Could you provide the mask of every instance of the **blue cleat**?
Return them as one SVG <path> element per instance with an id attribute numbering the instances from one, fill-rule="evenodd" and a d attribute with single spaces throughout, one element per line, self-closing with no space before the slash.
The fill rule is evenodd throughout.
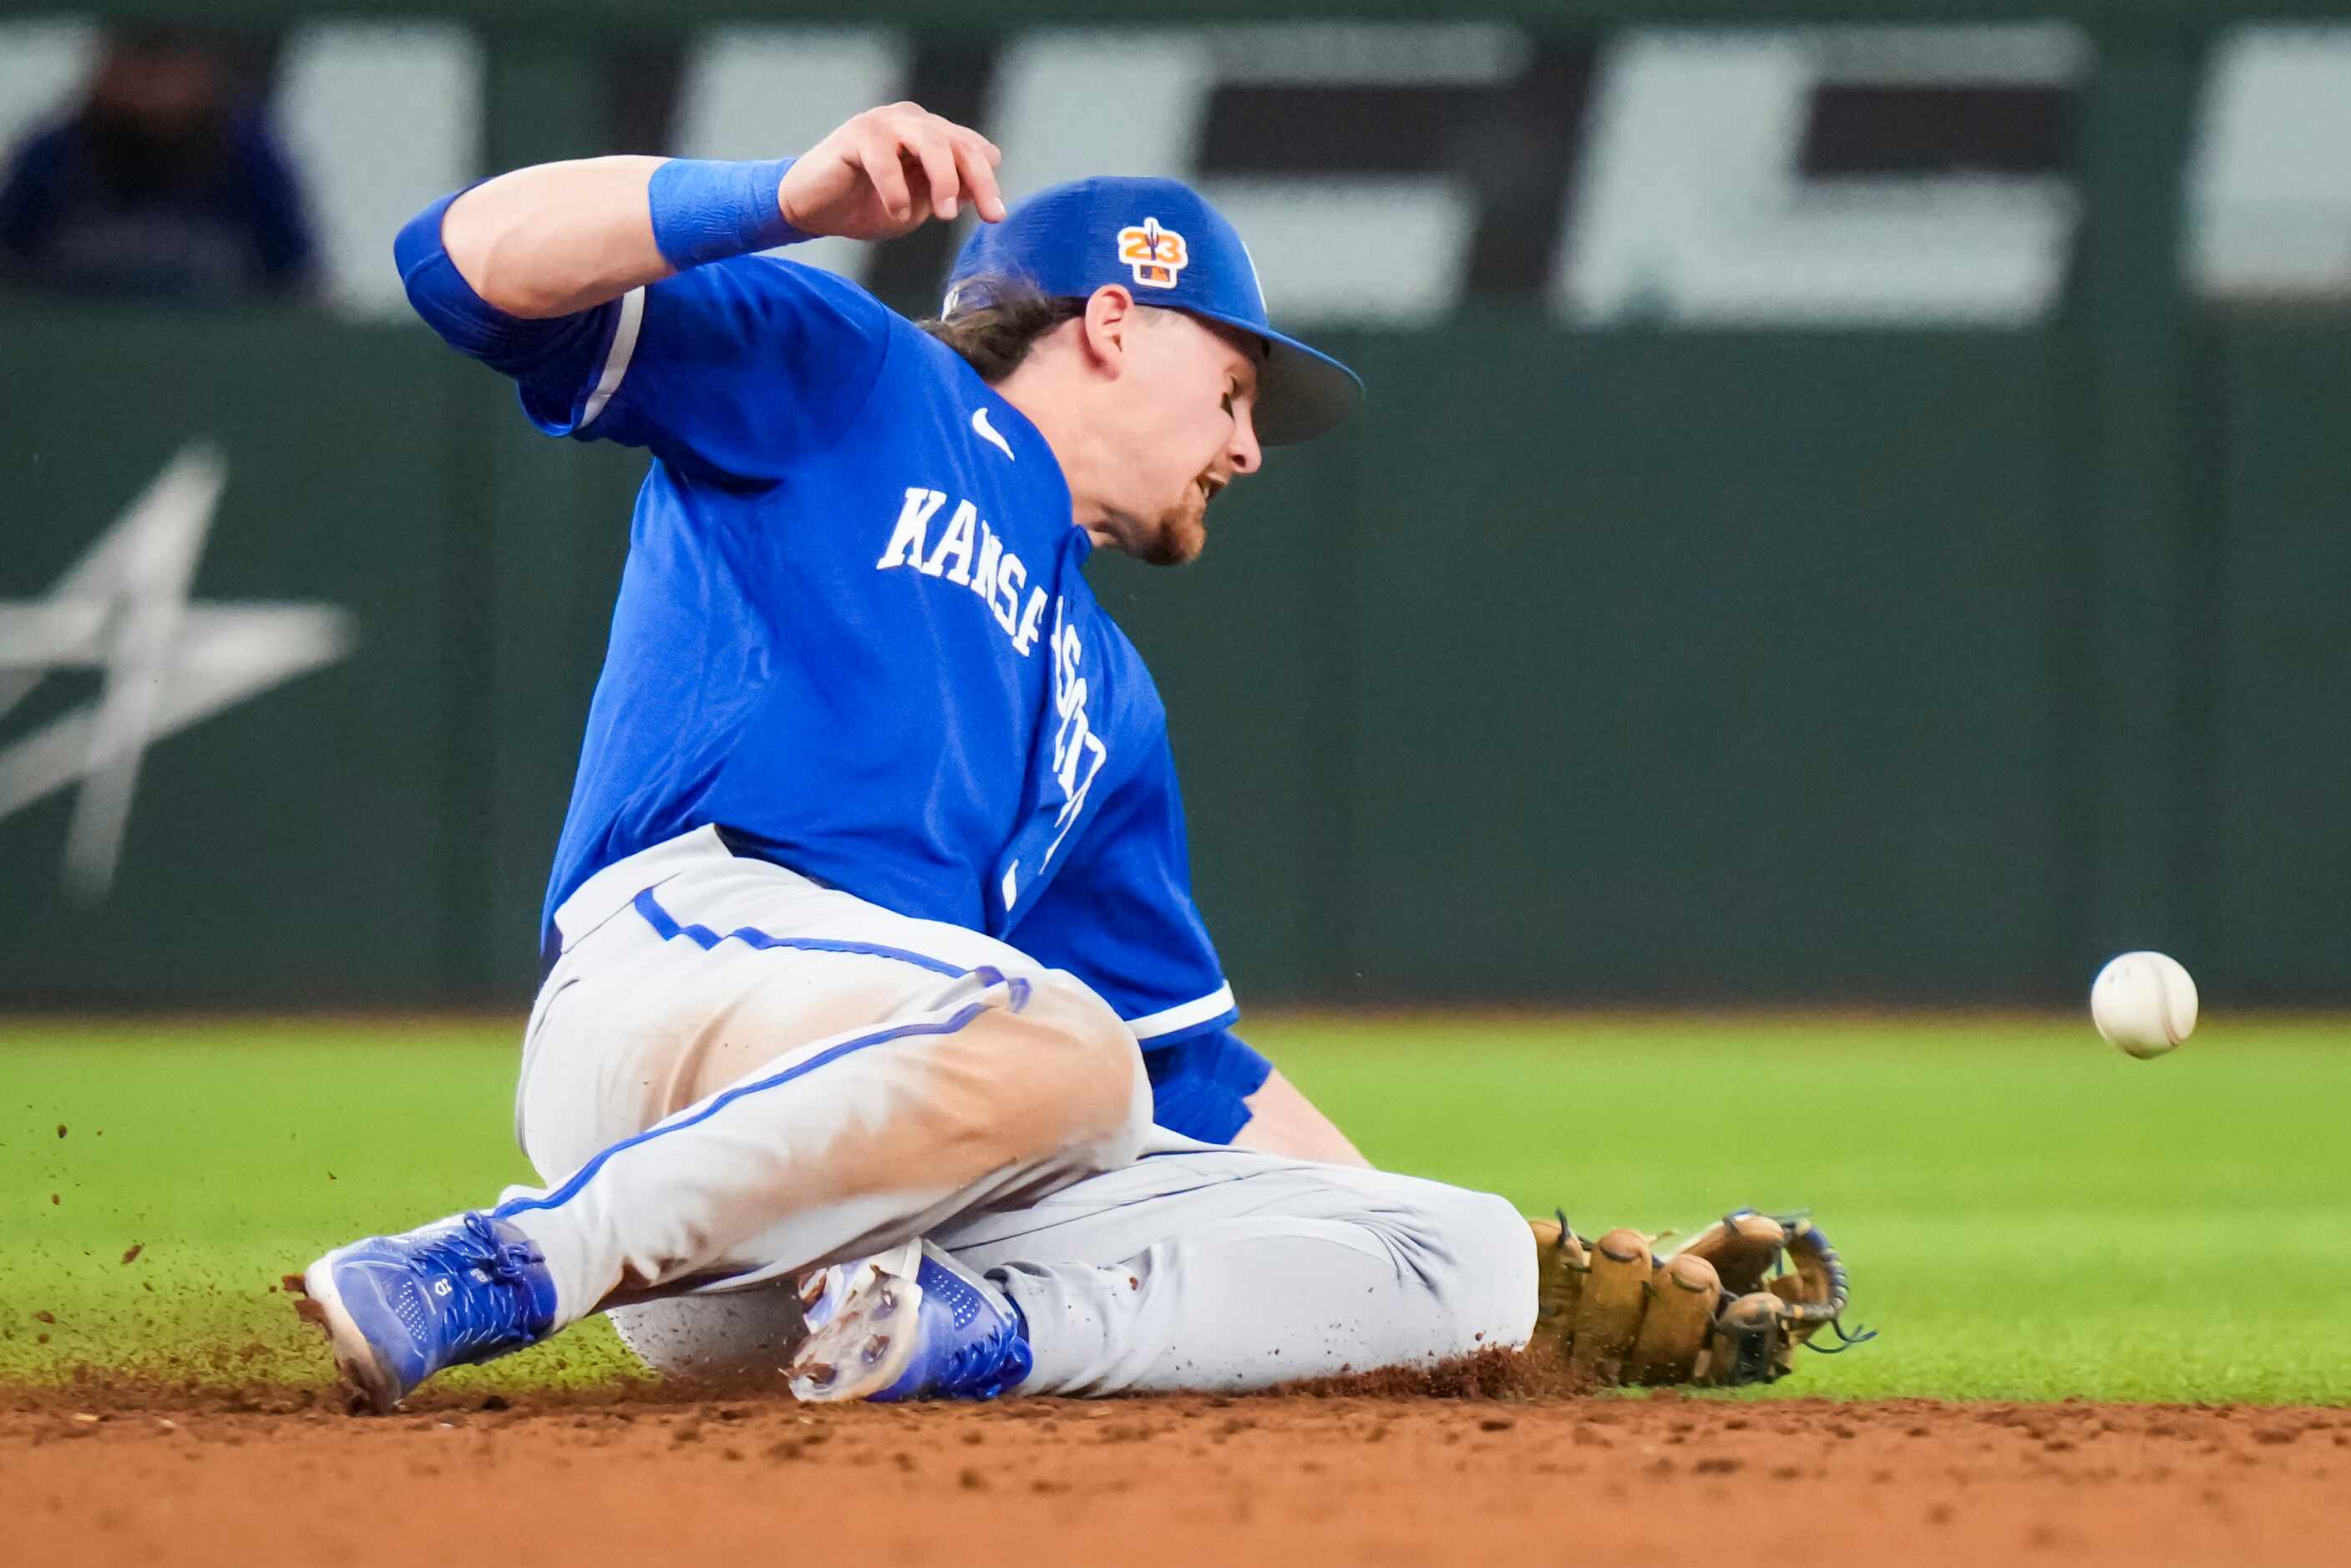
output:
<path id="1" fill-rule="evenodd" d="M 380 1413 L 388 1412 L 423 1380 L 449 1366 L 483 1361 L 535 1344 L 548 1334 L 556 1314 L 555 1286 L 540 1252 L 517 1228 L 478 1212 L 471 1212 L 401 1235 L 370 1238 L 333 1251 L 312 1263 L 301 1277 L 305 1316 L 326 1329 L 338 1368 Z"/>
<path id="2" fill-rule="evenodd" d="M 921 1398 L 992 1399 L 1020 1384 L 1033 1367 L 1026 1325 L 1015 1303 L 996 1284 L 956 1262 L 947 1253 L 920 1240 L 856 1264 L 833 1266 L 812 1278 L 804 1295 L 810 1333 L 787 1368 L 790 1390 L 799 1400 L 892 1402 Z"/>

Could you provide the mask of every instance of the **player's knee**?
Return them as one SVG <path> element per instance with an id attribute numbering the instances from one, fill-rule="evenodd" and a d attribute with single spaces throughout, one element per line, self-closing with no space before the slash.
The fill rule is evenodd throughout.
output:
<path id="1" fill-rule="evenodd" d="M 1091 1138 L 1111 1139 L 1131 1135 L 1137 1141 L 1149 1121 L 1150 1088 L 1140 1051 L 1123 1020 L 1094 992 L 1072 981 L 1040 985 L 1021 1015 L 1028 1029 L 1058 1065 L 1065 1106 L 1074 1127 Z"/>
<path id="2" fill-rule="evenodd" d="M 968 1032 L 988 1056 L 988 1092 L 994 1100 L 997 1128 L 1029 1126 L 1033 1141 L 1064 1147 L 1090 1146 L 1101 1149 L 1104 1164 L 1132 1159 L 1150 1122 L 1150 1092 L 1140 1053 L 1125 1024 L 1100 997 L 1076 981 L 1057 974 L 1033 984 L 1018 1012 L 1006 1009 L 977 1021 Z"/>
<path id="3" fill-rule="evenodd" d="M 1536 1310 L 1535 1257 L 1529 1227 L 1511 1204 L 1493 1195 L 1416 1181 L 1398 1207 L 1383 1207 L 1374 1220 L 1396 1251 L 1400 1269 L 1418 1282 L 1431 1349 L 1437 1355 L 1473 1354 L 1487 1348 L 1517 1348 L 1529 1342 Z"/>
<path id="4" fill-rule="evenodd" d="M 1451 1220 L 1460 1237 L 1457 1248 L 1464 1282 L 1465 1319 L 1475 1323 L 1485 1334 L 1482 1344 L 1519 1348 L 1531 1339 L 1537 1306 L 1536 1255 L 1531 1231 L 1515 1205 L 1491 1194 L 1465 1192 Z"/>

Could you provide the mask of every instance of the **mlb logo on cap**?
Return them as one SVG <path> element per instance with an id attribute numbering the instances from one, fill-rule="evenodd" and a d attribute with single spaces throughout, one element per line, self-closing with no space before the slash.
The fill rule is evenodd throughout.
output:
<path id="1" fill-rule="evenodd" d="M 1361 381 L 1345 365 L 1270 327 L 1254 265 L 1236 229 L 1203 196 L 1178 181 L 1155 178 L 1095 177 L 1048 187 L 1015 205 L 1001 223 L 976 227 L 951 271 L 944 313 L 987 305 L 992 286 L 1017 281 L 1057 298 L 1083 300 L 1106 285 L 1127 287 L 1143 304 L 1182 312 L 1248 334 L 1263 346 L 1254 416 L 1258 437 L 1268 445 L 1291 443 L 1322 432 L 1344 419 L 1361 397 Z"/>
<path id="2" fill-rule="evenodd" d="M 1147 217 L 1142 225 L 1121 229 L 1117 237 L 1121 257 L 1131 265 L 1135 282 L 1142 286 L 1166 288 L 1176 287 L 1178 274 L 1188 263 L 1184 235 L 1161 226 L 1157 217 Z"/>

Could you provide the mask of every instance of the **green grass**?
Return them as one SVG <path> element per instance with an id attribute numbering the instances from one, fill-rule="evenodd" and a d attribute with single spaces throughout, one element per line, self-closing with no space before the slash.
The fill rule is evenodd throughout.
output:
<path id="1" fill-rule="evenodd" d="M 1250 1034 L 1382 1164 L 1502 1192 L 1532 1213 L 1562 1206 L 1581 1228 L 1687 1226 L 1729 1205 L 1810 1206 L 1848 1257 L 1857 1320 L 1884 1332 L 1877 1343 L 1841 1358 L 1803 1357 L 1788 1394 L 2351 1403 L 2339 1303 L 2351 1297 L 2351 1030 L 2339 1021 L 2211 1022 L 2187 1048 L 2150 1064 L 2123 1059 L 2074 1020 L 1694 1018 L 1476 1021 L 1269 1019 Z M 211 1383 L 324 1374 L 271 1282 L 331 1243 L 483 1202 L 531 1174 L 510 1139 L 514 1027 L 332 1023 L 65 1025 L 0 1020 L 0 1376 L 50 1380 L 81 1365 L 162 1370 Z M 613 1376 L 625 1366 L 608 1333 L 594 1324 L 527 1356 L 465 1376 L 498 1386 Z"/>

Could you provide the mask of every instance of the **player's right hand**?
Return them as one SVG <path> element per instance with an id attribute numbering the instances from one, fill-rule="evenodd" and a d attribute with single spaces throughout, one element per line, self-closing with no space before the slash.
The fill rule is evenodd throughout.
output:
<path id="1" fill-rule="evenodd" d="M 799 157 L 781 181 L 778 198 L 784 218 L 802 233 L 871 240 L 904 235 L 931 217 L 952 221 L 967 198 L 986 222 L 1000 222 L 1006 210 L 995 173 L 1001 150 L 977 132 L 904 101 L 861 112 Z"/>

